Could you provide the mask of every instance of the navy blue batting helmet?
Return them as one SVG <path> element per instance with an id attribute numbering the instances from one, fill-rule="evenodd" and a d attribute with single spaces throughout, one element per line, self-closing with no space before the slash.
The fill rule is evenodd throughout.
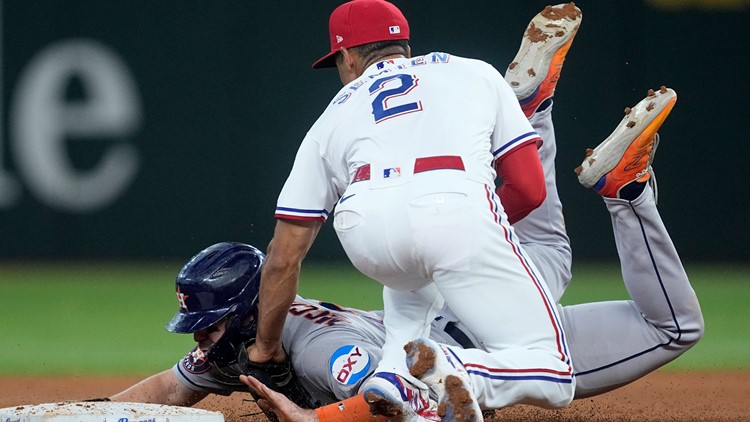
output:
<path id="1" fill-rule="evenodd" d="M 193 257 L 181 270 L 176 279 L 176 293 L 180 308 L 165 328 L 172 333 L 193 333 L 212 325 L 231 314 L 235 314 L 242 318 L 251 313 L 257 318 L 257 306 L 260 283 L 260 271 L 266 256 L 261 251 L 250 245 L 234 242 L 222 242 L 206 248 Z"/>

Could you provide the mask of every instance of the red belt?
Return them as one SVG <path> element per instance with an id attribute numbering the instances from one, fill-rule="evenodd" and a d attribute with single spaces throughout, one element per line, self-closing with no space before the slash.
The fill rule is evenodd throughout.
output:
<path id="1" fill-rule="evenodd" d="M 414 170 L 414 174 L 434 170 L 448 169 L 465 171 L 465 168 L 463 162 L 460 156 L 433 156 L 429 157 L 423 157 L 415 159 Z M 358 167 L 353 178 L 352 183 L 362 181 L 370 180 L 371 176 L 371 168 L 370 164 L 365 164 L 359 167 Z M 389 171 L 393 169 L 388 169 Z"/>

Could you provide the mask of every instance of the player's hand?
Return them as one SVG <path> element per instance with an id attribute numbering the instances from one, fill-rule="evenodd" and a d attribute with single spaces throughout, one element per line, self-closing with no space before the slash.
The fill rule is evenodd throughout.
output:
<path id="1" fill-rule="evenodd" d="M 240 375 L 239 380 L 255 391 L 260 398 L 257 404 L 265 411 L 274 413 L 280 422 L 318 422 L 319 420 L 314 410 L 302 409 L 282 394 L 276 392 L 267 387 L 251 376 Z"/>
<path id="2" fill-rule="evenodd" d="M 264 363 L 272 361 L 277 362 L 282 362 L 286 359 L 286 354 L 281 345 L 274 349 L 262 348 L 260 343 L 255 342 L 248 347 L 247 350 L 248 357 L 250 361 L 258 363 Z"/>

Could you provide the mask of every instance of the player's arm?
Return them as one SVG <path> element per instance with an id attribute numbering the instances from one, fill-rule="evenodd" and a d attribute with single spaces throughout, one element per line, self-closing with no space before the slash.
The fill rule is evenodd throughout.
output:
<path id="1" fill-rule="evenodd" d="M 171 369 L 169 369 L 150 377 L 132 386 L 125 390 L 110 397 L 111 401 L 124 402 L 150 403 L 179 406 L 191 406 L 198 402 L 207 396 L 207 393 L 199 392 L 190 389 L 178 380 Z"/>
<path id="2" fill-rule="evenodd" d="M 544 172 L 538 154 L 536 142 L 531 141 L 510 151 L 498 159 L 495 164 L 498 175 L 503 181 L 502 185 L 496 190 L 510 222 L 512 224 L 522 219 L 532 211 L 541 205 L 546 196 L 546 188 Z"/>
<path id="3" fill-rule="evenodd" d="M 316 237 L 323 223 L 320 219 L 308 220 L 278 219 L 273 238 L 268 247 L 266 260 L 262 270 L 259 296 L 258 319 L 258 327 L 256 341 L 248 350 L 249 359 L 256 362 L 283 361 L 285 354 L 281 345 L 281 336 L 284 323 L 290 307 L 296 295 L 301 265 L 304 258 Z"/>
<path id="4" fill-rule="evenodd" d="M 371 415 L 369 408 L 362 394 L 357 395 L 348 399 L 327 405 L 313 410 L 300 408 L 285 396 L 270 389 L 254 378 L 241 375 L 240 380 L 254 390 L 262 399 L 257 403 L 266 410 L 275 413 L 280 422 L 290 421 L 305 422 L 386 422 L 386 418 Z"/>

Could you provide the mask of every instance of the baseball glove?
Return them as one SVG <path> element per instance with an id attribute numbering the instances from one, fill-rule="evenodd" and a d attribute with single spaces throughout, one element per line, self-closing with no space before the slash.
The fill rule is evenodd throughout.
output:
<path id="1" fill-rule="evenodd" d="M 292 366 L 290 356 L 286 354 L 284 362 L 273 362 L 259 363 L 248 360 L 247 348 L 256 341 L 241 329 L 239 318 L 233 316 L 227 322 L 224 335 L 208 350 L 208 360 L 225 376 L 235 380 L 242 374 L 252 376 L 271 389 L 284 395 L 301 407 L 309 409 L 316 407 L 309 394 L 300 383 Z M 253 397 L 258 399 L 253 393 Z M 270 415 L 266 413 L 270 420 Z"/>
<path id="2" fill-rule="evenodd" d="M 310 395 L 301 384 L 291 364 L 290 356 L 286 355 L 284 361 L 280 362 L 273 362 L 259 363 L 250 361 L 246 352 L 240 356 L 239 362 L 244 374 L 252 376 L 271 389 L 284 395 L 300 407 L 309 409 L 317 406 L 312 400 Z"/>

